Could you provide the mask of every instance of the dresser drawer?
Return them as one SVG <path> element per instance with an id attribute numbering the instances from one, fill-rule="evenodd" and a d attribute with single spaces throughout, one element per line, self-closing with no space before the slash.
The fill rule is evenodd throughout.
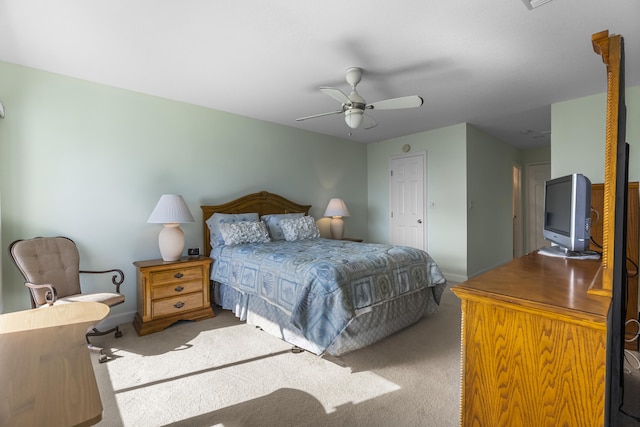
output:
<path id="1" fill-rule="evenodd" d="M 196 266 L 194 267 L 179 268 L 152 272 L 150 275 L 152 286 L 160 286 L 168 283 L 183 282 L 181 281 L 202 280 L 203 278 L 203 268 Z"/>
<path id="2" fill-rule="evenodd" d="M 153 286 L 151 289 L 151 298 L 154 300 L 162 298 L 177 296 L 186 294 L 194 292 L 203 292 L 203 283 L 200 279 L 200 281 L 196 281 L 173 283 L 168 284 L 160 286 Z"/>
<path id="3" fill-rule="evenodd" d="M 202 291 L 198 293 L 193 293 L 156 301 L 152 301 L 152 315 L 155 317 L 175 314 L 181 312 L 202 308 L 204 300 Z"/>

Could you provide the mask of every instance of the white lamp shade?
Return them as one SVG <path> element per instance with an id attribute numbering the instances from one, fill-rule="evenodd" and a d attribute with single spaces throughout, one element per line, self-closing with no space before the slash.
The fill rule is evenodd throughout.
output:
<path id="1" fill-rule="evenodd" d="M 182 196 L 178 195 L 162 195 L 155 208 L 151 214 L 147 222 L 150 223 L 185 223 L 194 222 L 194 219 L 187 206 Z"/>
<path id="2" fill-rule="evenodd" d="M 324 216 L 339 217 L 350 216 L 350 213 L 345 203 L 342 199 L 336 198 L 332 198 L 329 202 L 325 211 Z"/>
<path id="3" fill-rule="evenodd" d="M 363 117 L 364 111 L 360 109 L 351 109 L 345 111 L 345 122 L 350 128 L 355 129 L 359 127 L 363 121 Z"/>

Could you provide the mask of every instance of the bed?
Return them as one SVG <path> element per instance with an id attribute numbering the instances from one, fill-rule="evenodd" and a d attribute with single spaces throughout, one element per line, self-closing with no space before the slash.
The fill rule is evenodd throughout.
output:
<path id="1" fill-rule="evenodd" d="M 213 301 L 224 309 L 230 310 L 239 318 L 295 346 L 319 355 L 337 356 L 365 347 L 418 321 L 426 315 L 435 313 L 447 283 L 437 264 L 426 252 L 407 247 L 320 238 L 313 218 L 309 216 L 310 205 L 301 205 L 276 194 L 264 191 L 247 195 L 221 205 L 201 207 L 203 214 L 203 233 L 205 254 L 213 259 L 211 274 Z"/>

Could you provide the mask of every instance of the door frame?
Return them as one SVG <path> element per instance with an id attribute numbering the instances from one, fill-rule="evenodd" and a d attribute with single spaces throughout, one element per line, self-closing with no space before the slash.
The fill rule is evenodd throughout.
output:
<path id="1" fill-rule="evenodd" d="M 512 169 L 513 176 L 512 197 L 512 210 L 513 232 L 513 258 L 520 258 L 524 253 L 524 246 L 523 242 L 524 238 L 524 233 L 522 217 L 522 165 L 518 162 L 514 162 Z"/>
<path id="2" fill-rule="evenodd" d="M 391 174 L 393 161 L 413 157 L 422 157 L 423 169 L 423 201 L 422 205 L 423 215 L 423 241 L 424 251 L 428 253 L 428 216 L 427 205 L 428 183 L 427 156 L 427 151 L 425 150 L 402 154 L 391 156 L 389 160 L 387 176 L 388 176 L 389 198 L 388 206 L 389 224 L 388 238 L 390 243 L 392 241 L 393 231 L 391 214 L 393 197 L 393 187 L 391 184 L 392 176 Z"/>
<path id="3" fill-rule="evenodd" d="M 535 167 L 544 166 L 551 168 L 551 161 L 545 162 L 538 162 L 526 164 L 525 169 L 526 177 L 526 181 L 525 185 L 526 189 L 525 199 L 526 225 L 526 240 L 525 244 L 527 253 L 538 248 L 533 248 L 534 244 L 531 240 L 535 240 L 535 228 L 533 211 L 534 207 L 531 204 L 531 176 L 532 174 L 531 169 Z M 549 179 L 551 176 L 550 172 Z"/>

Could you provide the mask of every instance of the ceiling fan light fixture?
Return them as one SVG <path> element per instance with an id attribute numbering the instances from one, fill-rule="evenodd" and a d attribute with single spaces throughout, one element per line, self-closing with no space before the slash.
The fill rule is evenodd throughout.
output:
<path id="1" fill-rule="evenodd" d="M 345 111 L 345 121 L 348 126 L 353 129 L 358 128 L 361 124 L 363 120 L 364 111 L 361 109 L 350 109 Z"/>

